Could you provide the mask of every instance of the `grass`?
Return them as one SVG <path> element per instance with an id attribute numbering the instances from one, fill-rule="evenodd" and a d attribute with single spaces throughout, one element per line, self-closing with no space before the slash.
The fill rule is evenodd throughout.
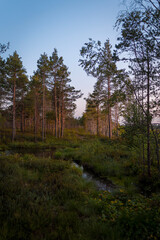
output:
<path id="1" fill-rule="evenodd" d="M 11 142 L 7 145 L 3 144 L 0 145 L 0 150 L 12 149 L 26 152 L 26 151 L 30 152 L 34 151 L 50 149 L 56 149 L 54 154 L 56 159 L 70 160 L 74 160 L 80 162 L 87 169 L 91 171 L 96 175 L 101 178 L 105 179 L 109 179 L 115 183 L 115 184 L 126 188 L 130 193 L 138 190 L 147 194 L 152 192 L 152 188 L 155 191 L 159 191 L 160 187 L 159 183 L 155 185 L 156 184 L 151 184 L 150 191 L 147 185 L 143 180 L 142 171 L 142 163 L 140 166 L 140 154 L 137 149 L 127 145 L 122 139 L 117 139 L 111 140 L 104 138 L 98 138 L 87 133 L 82 129 L 75 129 L 71 130 L 65 130 L 65 135 L 63 139 L 57 139 L 51 135 L 48 134 L 48 136 L 45 142 L 40 141 L 41 137 L 40 134 L 37 139 L 38 141 L 34 143 L 34 135 L 30 133 L 25 133 L 25 136 L 19 132 L 17 134 L 17 141 Z M 155 173 L 154 164 L 151 171 Z M 156 177 L 158 174 L 156 171 Z M 145 185 L 144 187 L 143 182 Z"/>
<path id="2" fill-rule="evenodd" d="M 48 158 L 37 158 L 33 155 L 26 154 L 22 156 L 16 154 L 11 156 L 0 155 L 0 218 L 1 222 L 0 229 L 0 239 L 5 240 L 14 239 L 18 240 L 22 239 L 47 240 L 51 239 L 66 240 L 102 240 L 145 239 L 160 239 L 160 234 L 159 230 L 160 222 L 160 201 L 157 194 L 151 200 L 138 195 L 130 197 L 124 189 L 111 194 L 105 191 L 97 192 L 92 184 L 82 179 L 80 169 L 75 168 L 69 161 L 59 160 Z"/>
<path id="3" fill-rule="evenodd" d="M 67 130 L 63 139 L 57 139 L 50 135 L 45 142 L 41 142 L 41 136 L 38 136 L 37 142 L 34 142 L 34 135 L 29 133 L 24 134 L 18 133 L 15 143 L 8 142 L 7 132 L 3 142 L 0 146 L 0 150 L 11 149 L 18 149 L 28 151 L 37 151 L 48 149 L 56 149 L 54 155 L 54 159 L 50 157 L 46 158 L 36 157 L 32 154 L 28 154 L 7 156 L 4 154 L 0 156 L 0 218 L 1 222 L 0 229 L 0 240 L 21 239 L 54 240 L 115 240 L 160 239 L 160 197 L 158 193 L 160 187 L 160 183 L 158 173 L 154 171 L 154 177 L 147 179 L 141 174 L 143 169 L 139 165 L 139 152 L 124 143 L 121 139 L 117 140 L 111 140 L 92 136 L 80 129 L 81 130 Z M 81 177 L 82 171 L 71 164 L 73 160 L 79 162 L 85 167 L 101 178 L 106 180 L 109 179 L 121 187 L 116 189 L 112 194 L 105 191 L 98 192 L 95 187 L 91 182 L 87 182 Z M 143 190 L 146 196 L 151 197 L 145 197 L 138 193 Z"/>
<path id="4" fill-rule="evenodd" d="M 79 144 L 76 148 L 70 147 L 59 149 L 55 152 L 55 156 L 62 159 L 67 160 L 72 160 L 80 162 L 84 167 L 92 171 L 96 175 L 104 179 L 110 179 L 118 185 L 120 185 L 129 189 L 129 188 L 135 191 L 135 187 L 133 186 L 133 182 L 136 182 L 136 179 L 139 173 L 139 168 L 137 164 L 137 157 L 138 157 L 134 151 L 127 149 L 129 148 L 125 145 L 116 141 L 107 141 L 103 139 L 97 139 L 95 138 L 88 141 L 84 141 Z"/>
<path id="5" fill-rule="evenodd" d="M 55 156 L 60 159 L 68 160 L 72 160 L 76 161 L 80 163 L 87 169 L 93 172 L 97 176 L 107 181 L 109 179 L 115 184 L 127 190 L 128 194 L 132 195 L 138 192 L 145 194 L 147 196 L 151 195 L 154 192 L 159 192 L 160 188 L 159 174 L 154 164 L 151 167 L 152 173 L 152 177 L 148 180 L 147 176 L 143 174 L 143 169 L 142 162 L 140 159 L 139 151 L 135 148 L 129 146 L 123 141 L 119 140 L 112 140 L 101 138 L 91 138 L 86 141 L 81 142 L 75 147 L 71 146 L 59 149 L 55 152 Z"/>
<path id="6" fill-rule="evenodd" d="M 68 162 L 62 161 L 54 161 L 50 159 L 37 159 L 32 155 L 25 155 L 21 158 L 18 154 L 10 157 L 2 156 L 0 160 L 1 178 L 0 188 L 1 190 L 1 204 L 0 215 L 2 222 L 0 227 L 1 239 L 74 239 L 74 235 L 79 233 L 75 226 L 80 224 L 81 219 L 79 216 L 80 213 L 78 209 L 80 206 L 81 210 L 88 193 L 90 195 L 93 190 L 93 186 L 88 186 L 81 178 Z"/>

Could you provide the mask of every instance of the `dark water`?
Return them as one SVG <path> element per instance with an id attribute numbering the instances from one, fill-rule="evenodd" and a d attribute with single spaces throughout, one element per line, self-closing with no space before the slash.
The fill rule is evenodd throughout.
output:
<path id="1" fill-rule="evenodd" d="M 114 184 L 104 183 L 106 182 L 94 176 L 95 175 L 85 170 L 83 166 L 75 162 L 73 162 L 72 165 L 74 165 L 76 167 L 81 169 L 82 173 L 82 177 L 87 181 L 93 182 L 99 191 L 100 190 L 107 191 L 112 192 L 113 192 L 113 191 L 115 188 L 116 187 L 112 185 Z"/>
<path id="2" fill-rule="evenodd" d="M 77 168 L 80 168 L 82 172 L 82 178 L 83 178 L 87 181 L 93 182 L 95 185 L 97 189 L 97 190 L 101 191 L 101 190 L 105 191 L 114 192 L 112 191 L 116 188 L 115 187 L 112 183 L 104 183 L 106 182 L 102 180 L 97 177 L 94 176 L 94 174 L 88 171 L 81 165 L 76 162 L 72 162 L 71 165 Z M 36 157 L 47 158 L 53 158 L 54 160 L 54 156 L 56 149 L 17 149 L 15 150 L 9 150 L 5 151 L 5 154 L 8 155 L 16 154 L 16 153 L 24 155 L 25 154 L 32 154 L 36 156 Z"/>

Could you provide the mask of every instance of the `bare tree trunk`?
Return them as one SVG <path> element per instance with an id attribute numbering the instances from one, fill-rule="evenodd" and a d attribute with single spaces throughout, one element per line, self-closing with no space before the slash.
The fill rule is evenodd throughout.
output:
<path id="1" fill-rule="evenodd" d="M 97 106 L 97 136 L 99 136 L 99 106 Z"/>
<path id="2" fill-rule="evenodd" d="M 58 103 L 59 101 L 58 108 L 58 136 L 60 139 L 61 135 L 61 103 L 59 98 L 59 100 Z"/>
<path id="3" fill-rule="evenodd" d="M 23 132 L 25 132 L 25 112 L 24 110 L 23 117 Z"/>
<path id="4" fill-rule="evenodd" d="M 108 120 L 109 134 L 109 138 L 112 138 L 112 123 L 111 114 L 110 99 L 111 94 L 110 91 L 111 91 L 110 84 L 110 77 L 108 77 Z"/>
<path id="5" fill-rule="evenodd" d="M 61 112 L 61 135 L 62 139 L 64 135 L 64 118 L 65 120 L 64 115 L 64 100 L 63 91 L 62 94 L 62 99 Z"/>
<path id="6" fill-rule="evenodd" d="M 151 128 L 154 138 L 156 147 L 155 152 L 156 150 L 157 163 L 157 167 L 160 174 L 160 168 L 159 153 L 159 144 L 158 137 L 158 133 L 156 134 L 154 129 L 152 125 L 151 124 Z"/>
<path id="7" fill-rule="evenodd" d="M 57 125 L 58 127 L 57 120 L 57 114 L 58 116 L 57 111 L 57 94 L 56 89 L 56 85 L 55 83 L 54 90 L 54 96 L 55 110 L 55 137 L 57 137 Z"/>
<path id="8" fill-rule="evenodd" d="M 24 132 L 24 103 L 22 106 L 21 119 L 21 132 Z"/>
<path id="9" fill-rule="evenodd" d="M 156 145 L 156 149 L 157 163 L 157 167 L 160 174 L 160 167 L 159 154 L 159 147 L 158 138 L 156 135 L 155 139 Z"/>
<path id="10" fill-rule="evenodd" d="M 55 130 L 55 126 L 54 128 L 55 122 L 53 119 L 52 126 L 52 132 L 54 136 Z"/>
<path id="11" fill-rule="evenodd" d="M 24 132 L 24 93 L 22 89 L 22 100 L 21 98 L 22 103 L 21 116 L 21 132 Z"/>
<path id="12" fill-rule="evenodd" d="M 26 118 L 24 113 L 24 133 L 26 129 Z"/>
<path id="13" fill-rule="evenodd" d="M 65 122 L 64 111 L 61 119 L 61 136 L 63 139 L 64 135 L 64 126 Z"/>
<path id="14" fill-rule="evenodd" d="M 42 114 L 42 141 L 44 141 L 45 137 L 45 77 L 43 74 L 43 99 Z"/>
<path id="15" fill-rule="evenodd" d="M 149 61 L 149 57 L 147 57 L 147 158 L 148 172 L 148 176 L 152 175 L 151 174 L 151 169 L 150 171 L 151 166 L 150 155 L 150 70 Z"/>
<path id="16" fill-rule="evenodd" d="M 35 104 L 34 109 L 34 133 L 35 143 L 37 140 L 37 97 L 35 92 L 35 101 L 34 106 Z"/>
<path id="17" fill-rule="evenodd" d="M 14 141 L 16 134 L 16 119 L 15 121 L 16 117 L 16 100 L 15 102 L 16 94 L 16 77 L 15 75 L 13 90 L 13 121 L 12 125 L 13 123 L 12 128 L 12 141 Z"/>
<path id="18" fill-rule="evenodd" d="M 116 103 L 115 108 L 115 115 L 116 129 L 116 135 L 118 138 L 118 103 Z"/>
<path id="19" fill-rule="evenodd" d="M 142 135 L 142 151 L 143 157 L 142 155 L 143 159 L 143 174 L 145 174 L 145 152 L 144 139 L 144 135 Z M 143 90 L 144 84 L 144 76 L 142 76 L 142 109 L 144 109 L 144 88 Z M 144 116 L 142 111 L 142 126 L 144 126 Z M 143 68 L 144 70 L 144 65 Z"/>

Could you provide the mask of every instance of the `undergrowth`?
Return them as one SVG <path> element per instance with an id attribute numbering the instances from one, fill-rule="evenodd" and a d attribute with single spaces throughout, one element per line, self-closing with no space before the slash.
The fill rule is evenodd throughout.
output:
<path id="1" fill-rule="evenodd" d="M 117 191 L 113 194 L 105 191 L 97 192 L 91 182 L 86 182 L 81 176 L 81 171 L 73 166 L 69 161 L 41 158 L 37 158 L 33 155 L 27 154 L 23 156 L 16 154 L 12 156 L 1 155 L 0 160 L 0 218 L 1 222 L 0 229 L 0 239 L 4 240 L 13 239 L 27 239 L 42 240 L 46 239 L 73 240 L 77 239 L 80 240 L 98 240 L 145 239 L 160 239 L 160 201 L 158 195 L 153 196 L 152 199 L 146 198 L 139 195 L 131 196 L 124 190 Z"/>

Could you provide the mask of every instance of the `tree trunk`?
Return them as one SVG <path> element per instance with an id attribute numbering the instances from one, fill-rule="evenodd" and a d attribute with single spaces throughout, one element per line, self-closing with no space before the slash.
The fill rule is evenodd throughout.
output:
<path id="1" fill-rule="evenodd" d="M 35 101 L 34 106 L 35 104 L 34 109 L 34 133 L 35 143 L 37 140 L 37 97 L 35 92 Z"/>
<path id="2" fill-rule="evenodd" d="M 63 139 L 64 133 L 64 100 L 63 91 L 62 93 L 62 98 L 61 111 L 61 136 Z"/>
<path id="3" fill-rule="evenodd" d="M 99 136 L 99 106 L 97 106 L 97 136 Z"/>
<path id="4" fill-rule="evenodd" d="M 110 99 L 111 94 L 110 91 L 111 91 L 110 84 L 110 77 L 108 77 L 108 122 L 109 134 L 109 138 L 112 138 L 112 123 L 111 114 Z"/>
<path id="5" fill-rule="evenodd" d="M 116 130 L 116 135 L 118 138 L 118 103 L 116 103 L 115 108 L 115 116 Z"/>
<path id="6" fill-rule="evenodd" d="M 145 175 L 145 151 L 144 136 L 144 131 L 143 129 L 142 142 L 142 151 L 143 157 L 142 155 L 143 159 L 143 175 Z M 144 77 L 142 74 L 142 110 L 144 109 Z M 144 116 L 142 111 L 142 127 L 143 125 L 144 127 Z M 143 64 L 143 68 L 144 70 L 144 66 Z"/>
<path id="7" fill-rule="evenodd" d="M 44 141 L 45 137 L 45 77 L 43 74 L 43 99 L 42 114 L 42 141 Z"/>
<path id="8" fill-rule="evenodd" d="M 58 136 L 60 139 L 61 135 L 61 108 L 60 101 L 59 99 L 59 103 L 58 114 Z"/>
<path id="9" fill-rule="evenodd" d="M 26 130 L 26 118 L 24 113 L 24 133 Z"/>
<path id="10" fill-rule="evenodd" d="M 16 140 L 15 139 L 16 133 L 16 100 L 15 102 L 16 94 L 16 77 L 15 75 L 13 90 L 13 118 L 12 133 L 12 141 Z"/>
<path id="11" fill-rule="evenodd" d="M 21 103 L 22 101 L 21 105 L 22 103 L 21 116 L 21 132 L 24 132 L 24 93 L 22 89 L 22 96 Z"/>
<path id="12" fill-rule="evenodd" d="M 150 171 L 151 166 L 150 157 L 150 70 L 149 61 L 149 57 L 147 57 L 147 158 L 148 172 L 148 176 L 152 175 L 151 174 L 151 169 Z"/>
<path id="13" fill-rule="evenodd" d="M 58 116 L 57 111 L 57 94 L 56 89 L 56 85 L 55 83 L 54 90 L 54 96 L 55 110 L 55 137 L 57 137 L 57 125 L 58 127 L 57 120 L 57 114 Z"/>
<path id="14" fill-rule="evenodd" d="M 159 153 L 159 144 L 158 137 L 158 133 L 156 134 L 154 129 L 152 125 L 151 124 L 151 129 L 154 137 L 156 148 L 155 150 L 157 159 L 157 167 L 160 174 L 160 168 Z"/>
<path id="15" fill-rule="evenodd" d="M 24 103 L 22 106 L 21 119 L 21 132 L 24 132 Z"/>

